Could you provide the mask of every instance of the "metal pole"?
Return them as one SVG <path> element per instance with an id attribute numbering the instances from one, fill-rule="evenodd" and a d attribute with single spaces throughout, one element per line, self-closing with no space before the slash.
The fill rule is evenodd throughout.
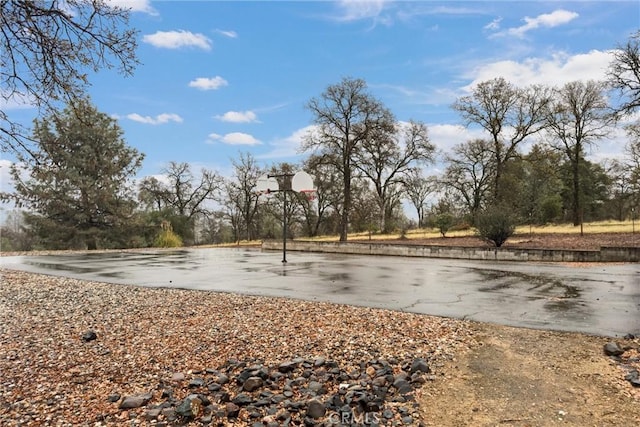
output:
<path id="1" fill-rule="evenodd" d="M 283 258 L 282 263 L 287 263 L 286 256 L 286 251 L 287 229 L 287 194 L 288 190 L 285 188 L 283 192 L 284 196 L 283 211 Z"/>

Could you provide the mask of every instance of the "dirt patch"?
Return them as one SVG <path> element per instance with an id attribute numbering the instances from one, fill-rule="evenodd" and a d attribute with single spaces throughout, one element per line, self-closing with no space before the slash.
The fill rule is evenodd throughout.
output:
<path id="1" fill-rule="evenodd" d="M 431 387 L 426 387 L 418 400 L 427 426 L 545 426 L 559 424 L 581 426 L 627 426 L 640 424 L 640 390 L 623 379 L 629 367 L 604 355 L 603 346 L 610 339 L 571 333 L 541 331 L 473 323 L 472 327 L 477 341 L 474 347 L 440 368 L 439 375 Z M 624 346 L 638 348 L 640 340 L 619 340 Z"/>

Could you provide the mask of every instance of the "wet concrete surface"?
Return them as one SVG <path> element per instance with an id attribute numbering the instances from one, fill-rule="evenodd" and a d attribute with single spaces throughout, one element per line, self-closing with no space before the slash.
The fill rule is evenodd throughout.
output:
<path id="1" fill-rule="evenodd" d="M 630 333 L 640 334 L 640 264 L 595 264 L 579 268 L 557 264 L 473 261 L 441 259 L 325 254 L 289 253 L 287 265 L 281 263 L 282 253 L 239 248 L 235 249 L 204 249 L 165 251 L 142 251 L 36 256 L 0 257 L 0 267 L 88 280 L 152 287 L 169 287 L 281 297 L 383 308 L 524 327 L 582 332 L 599 335 L 620 336 Z"/>

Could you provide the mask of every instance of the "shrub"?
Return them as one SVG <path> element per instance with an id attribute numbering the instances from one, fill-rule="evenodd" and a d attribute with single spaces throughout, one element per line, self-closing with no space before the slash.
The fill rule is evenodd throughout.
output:
<path id="1" fill-rule="evenodd" d="M 167 248 L 176 247 L 181 247 L 183 244 L 181 237 L 173 231 L 171 223 L 166 220 L 161 221 L 161 231 L 158 235 L 154 241 L 154 246 L 157 247 Z"/>
<path id="2" fill-rule="evenodd" d="M 154 241 L 154 247 L 166 248 L 181 247 L 183 244 L 182 239 L 175 233 L 171 230 L 162 230 L 158 235 Z"/>
<path id="3" fill-rule="evenodd" d="M 515 221 L 506 208 L 494 207 L 486 209 L 478 215 L 476 222 L 476 227 L 480 237 L 492 243 L 497 247 L 501 247 L 514 232 L 515 230 Z"/>
<path id="4" fill-rule="evenodd" d="M 452 227 L 454 220 L 453 216 L 448 213 L 438 214 L 435 220 L 435 224 L 438 229 L 443 237 L 446 237 L 446 232 Z"/>

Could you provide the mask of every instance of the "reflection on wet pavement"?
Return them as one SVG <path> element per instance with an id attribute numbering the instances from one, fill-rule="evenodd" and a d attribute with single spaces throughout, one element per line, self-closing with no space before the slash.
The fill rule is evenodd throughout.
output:
<path id="1" fill-rule="evenodd" d="M 614 336 L 640 332 L 640 266 L 636 264 L 596 264 L 581 269 L 556 264 L 474 261 L 332 254 L 291 253 L 288 264 L 281 264 L 281 254 L 251 249 L 235 249 L 159 250 L 0 258 L 0 267 L 99 281 L 145 286 L 233 292 L 359 305 L 470 319 L 519 326 L 577 331 Z"/>

